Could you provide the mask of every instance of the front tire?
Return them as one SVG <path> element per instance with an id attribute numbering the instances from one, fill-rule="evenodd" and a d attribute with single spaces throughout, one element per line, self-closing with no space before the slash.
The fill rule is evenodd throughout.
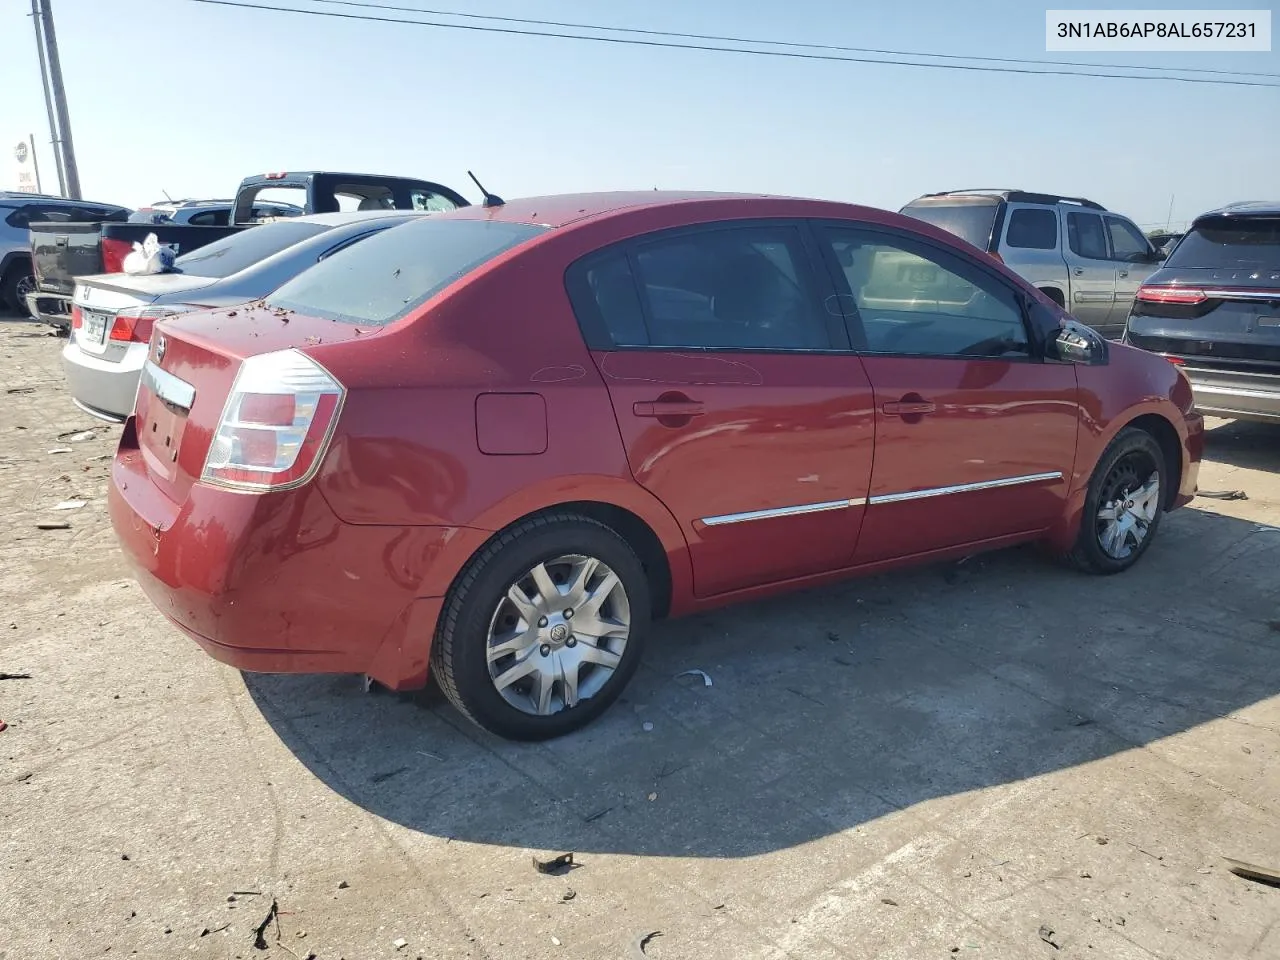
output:
<path id="1" fill-rule="evenodd" d="M 499 736 L 514 740 L 541 740 L 561 736 L 589 724 L 615 700 L 637 668 L 650 618 L 650 590 L 643 566 L 627 542 L 608 526 L 577 514 L 558 512 L 527 519 L 495 537 L 468 563 L 448 597 L 433 644 L 432 669 L 447 698 L 471 721 Z"/>
<path id="2" fill-rule="evenodd" d="M 1129 427 L 1119 433 L 1100 458 L 1090 481 L 1077 541 L 1065 557 L 1071 564 L 1086 572 L 1105 575 L 1119 573 L 1132 567 L 1149 547 L 1156 534 L 1163 513 L 1169 476 L 1162 448 L 1152 435 L 1140 429 Z"/>

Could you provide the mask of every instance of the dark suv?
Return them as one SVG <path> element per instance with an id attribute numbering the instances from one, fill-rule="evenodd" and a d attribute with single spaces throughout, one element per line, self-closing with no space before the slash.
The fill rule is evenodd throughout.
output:
<path id="1" fill-rule="evenodd" d="M 119 206 L 50 196 L 15 192 L 0 192 L 0 312 L 9 309 L 23 314 L 27 313 L 26 296 L 35 290 L 32 268 L 28 227 L 33 222 L 95 222 L 128 220 L 131 210 Z"/>
<path id="2" fill-rule="evenodd" d="M 1205 414 L 1244 420 L 1280 422 L 1280 202 L 1254 202 L 1231 204 L 1199 216 L 1176 245 L 1166 262 L 1139 290 L 1125 328 L 1124 341 L 1161 354 L 1182 368 L 1192 382 L 1198 409 Z"/>

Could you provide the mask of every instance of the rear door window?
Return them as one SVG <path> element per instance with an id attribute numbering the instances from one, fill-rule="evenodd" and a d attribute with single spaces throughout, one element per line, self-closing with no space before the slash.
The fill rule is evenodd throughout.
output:
<path id="1" fill-rule="evenodd" d="M 1071 212 L 1068 216 L 1068 242 L 1070 250 L 1078 256 L 1090 259 L 1109 259 L 1109 251 L 1101 217 L 1095 214 Z"/>
<path id="2" fill-rule="evenodd" d="M 1119 217 L 1109 216 L 1105 218 L 1111 245 L 1112 259 L 1129 262 L 1136 262 L 1146 258 L 1150 251 L 1146 238 L 1138 229 L 1126 220 Z"/>
<path id="3" fill-rule="evenodd" d="M 1054 210 L 1045 208 L 1020 208 L 1012 211 L 1006 233 L 1005 242 L 1008 247 L 1026 249 L 1053 250 L 1058 246 L 1058 224 L 1057 215 Z"/>
<path id="4" fill-rule="evenodd" d="M 267 301 L 270 306 L 290 309 L 306 315 L 363 325 L 383 326 L 404 317 L 454 281 L 515 246 L 541 233 L 545 228 L 526 224 L 478 220 L 452 220 L 424 217 L 395 228 L 388 229 L 333 254 L 280 287 Z"/>
<path id="5" fill-rule="evenodd" d="M 832 348 L 833 341 L 820 299 L 814 295 L 808 255 L 797 227 L 771 224 L 682 231 L 637 242 L 625 252 L 618 250 L 590 262 L 582 278 L 592 302 L 585 309 L 599 318 L 613 347 L 646 346 L 683 349 L 752 349 L 778 351 Z"/>
<path id="6" fill-rule="evenodd" d="M 1216 217 L 1197 222 L 1182 238 L 1165 263 L 1165 268 L 1176 267 L 1280 271 L 1280 217 Z"/>

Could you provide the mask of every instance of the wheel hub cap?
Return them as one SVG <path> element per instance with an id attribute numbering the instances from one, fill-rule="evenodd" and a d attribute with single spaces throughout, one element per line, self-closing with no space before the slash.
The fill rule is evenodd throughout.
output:
<path id="1" fill-rule="evenodd" d="M 1104 485 L 1096 520 L 1099 545 L 1107 555 L 1117 560 L 1125 560 L 1141 547 L 1160 509 L 1160 489 L 1158 470 L 1140 470 L 1137 464 L 1126 459 L 1117 464 Z"/>
<path id="2" fill-rule="evenodd" d="M 509 587 L 491 618 L 487 641 L 488 670 L 495 688 L 509 704 L 528 714 L 548 715 L 573 706 L 599 692 L 620 663 L 629 637 L 630 609 L 626 592 L 617 575 L 599 559 L 577 555 L 566 555 L 536 565 Z"/>

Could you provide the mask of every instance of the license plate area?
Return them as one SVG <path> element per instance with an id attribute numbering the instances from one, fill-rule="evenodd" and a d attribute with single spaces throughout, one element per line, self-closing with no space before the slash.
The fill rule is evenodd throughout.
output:
<path id="1" fill-rule="evenodd" d="M 83 323 L 80 339 L 87 344 L 100 347 L 105 343 L 108 331 L 113 319 L 110 315 L 102 312 L 82 309 Z"/>
<path id="2" fill-rule="evenodd" d="M 145 422 L 139 427 L 139 445 L 151 469 L 171 480 L 177 471 L 176 463 L 182 435 L 186 420 L 186 414 L 168 406 L 158 398 L 154 397 L 149 400 Z"/>

